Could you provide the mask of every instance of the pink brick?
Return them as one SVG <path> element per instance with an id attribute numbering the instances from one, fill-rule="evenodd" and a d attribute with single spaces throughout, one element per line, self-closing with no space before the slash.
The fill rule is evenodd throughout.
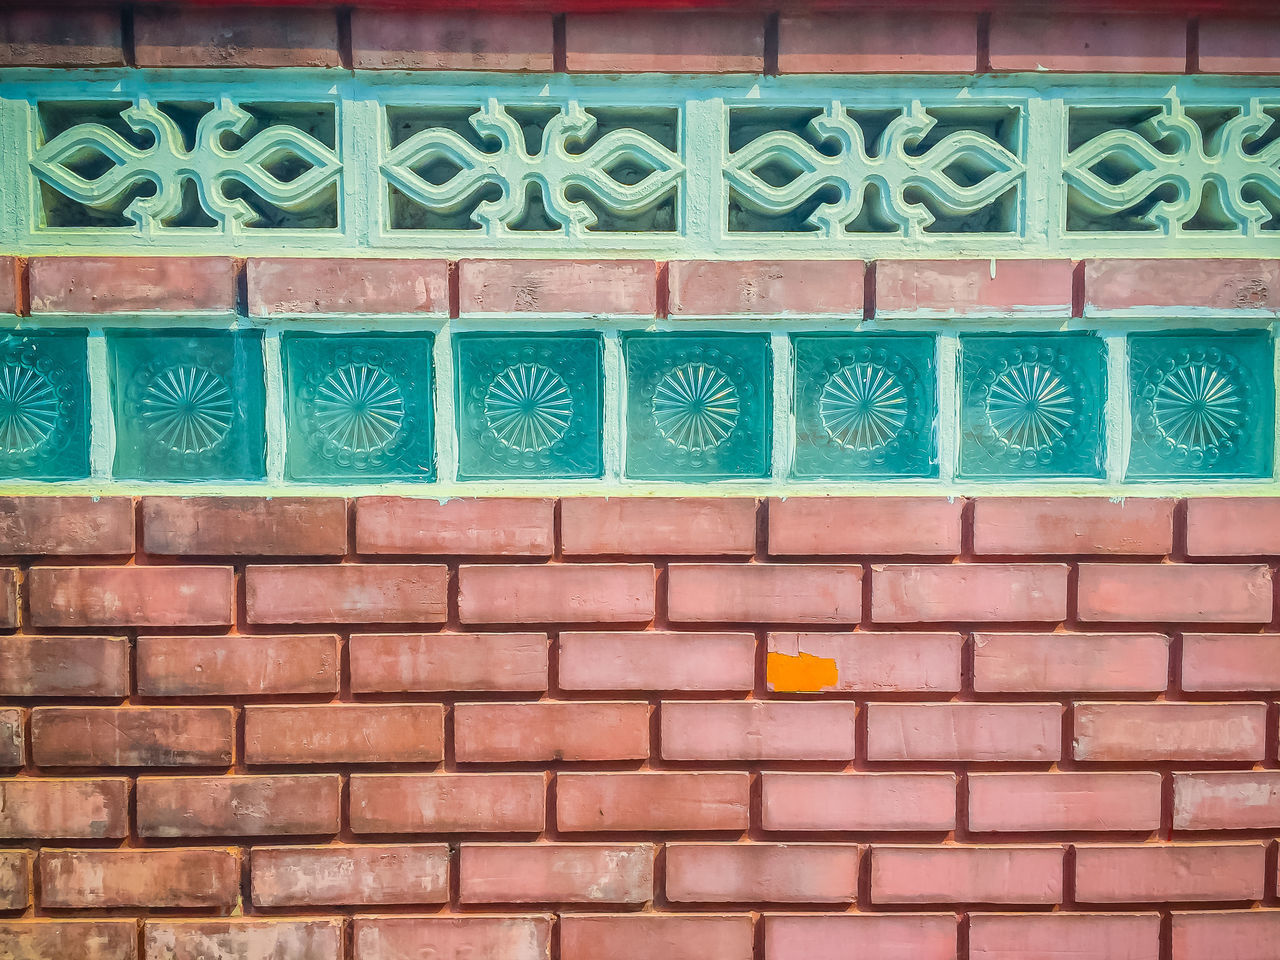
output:
<path id="1" fill-rule="evenodd" d="M 1127 554 L 1166 555 L 1172 551 L 1172 530 L 1173 500 L 1128 498 L 1118 501 L 1101 498 L 991 498 L 976 499 L 974 514 L 974 553 L 1004 555 L 1082 554 Z"/>
<path id="2" fill-rule="evenodd" d="M 851 902 L 856 899 L 860 848 L 856 844 L 752 843 L 669 843 L 666 847 L 666 895 L 671 901 L 699 903 L 830 903 Z"/>
<path id="3" fill-rule="evenodd" d="M 1259 556 L 1280 554 L 1280 499 L 1259 498 L 1195 498 L 1187 501 L 1187 550 L 1189 555 L 1196 557 L 1235 556 Z"/>
<path id="4" fill-rule="evenodd" d="M 1267 708 L 1264 703 L 1195 703 L 1155 702 L 1151 703 L 1078 703 L 1074 711 L 1074 757 L 1080 760 L 1103 761 L 1255 761 L 1263 759 Z"/>
<path id="5" fill-rule="evenodd" d="M 755 670 L 755 637 L 747 633 L 682 633 L 667 631 L 609 633 L 595 632 L 562 632 L 559 637 L 558 682 L 563 690 L 746 691 L 753 689 Z"/>
<path id="6" fill-rule="evenodd" d="M 365 497 L 356 501 L 356 550 L 362 554 L 477 555 L 550 557 L 554 548 L 554 502 L 544 499 L 453 498 L 445 501 L 391 497 Z"/>
<path id="7" fill-rule="evenodd" d="M 171 637 L 139 636 L 135 644 L 138 694 L 145 696 L 167 697 L 204 696 L 266 696 L 296 694 L 337 694 L 339 687 L 339 639 L 332 635 L 268 636 L 236 635 L 230 636 Z"/>
<path id="8" fill-rule="evenodd" d="M 1057 904 L 1063 901 L 1063 866 L 1065 851 L 1061 846 L 979 847 L 936 846 L 932 847 L 877 846 L 872 850 L 871 900 L 878 904 L 903 903 L 974 903 Z"/>
<path id="9" fill-rule="evenodd" d="M 855 704 L 847 702 L 718 701 L 664 701 L 660 708 L 662 757 L 667 760 L 735 761 L 746 760 L 848 760 L 855 756 Z"/>
<path id="10" fill-rule="evenodd" d="M 655 846 L 645 843 L 616 844 L 562 843 L 526 844 L 487 844 L 465 843 L 461 845 L 460 864 L 461 879 L 460 900 L 466 904 L 489 903 L 596 903 L 641 904 L 653 898 Z"/>
<path id="11" fill-rule="evenodd" d="M 168 908 L 195 908 L 229 910 L 238 900 L 240 864 L 236 849 L 205 848 L 122 849 L 43 849 L 38 864 L 42 907 L 64 909 Z"/>
<path id="12" fill-rule="evenodd" d="M 1072 262 L 1067 260 L 976 260 L 886 260 L 876 263 L 876 315 L 897 316 L 1036 315 L 1069 316 L 1072 300 Z"/>
<path id="13" fill-rule="evenodd" d="M 651 621 L 655 611 L 655 570 L 652 564 L 600 564 L 501 565 L 461 565 L 458 576 L 458 609 L 461 622 L 471 624 L 568 623 L 641 623 Z"/>
<path id="14" fill-rule="evenodd" d="M 0 709 L 0 768 L 14 768 L 23 766 L 25 762 L 26 727 L 26 710 L 19 708 L 8 707 Z"/>
<path id="15" fill-rule="evenodd" d="M 33 7 L 0 11 L 0 66 L 63 67 L 118 66 L 125 64 L 122 45 L 122 21 L 118 10 L 108 7 L 99 9 Z"/>
<path id="16" fill-rule="evenodd" d="M 68 497 L 23 496 L 0 498 L 0 555 L 125 555 L 134 553 L 134 503 L 129 497 Z"/>
<path id="17" fill-rule="evenodd" d="M 1174 773 L 1174 828 L 1184 830 L 1235 830 L 1258 829 L 1268 830 L 1280 828 L 1280 771 L 1258 771 Z"/>
<path id="18" fill-rule="evenodd" d="M 514 313 L 534 313 L 576 316 L 613 315 L 654 317 L 657 305 L 656 266 L 652 261 L 637 260 L 589 261 L 557 260 L 462 260 L 459 264 L 460 303 L 462 314 L 503 315 Z"/>
<path id="19" fill-rule="evenodd" d="M 18 572 L 15 568 L 0 568 L 0 628 L 16 628 L 19 624 L 20 612 Z M 33 624 L 38 626 L 47 621 L 37 618 L 35 614 L 37 609 L 34 597 L 30 603 Z M 29 572 L 28 583 L 43 582 L 39 576 L 33 581 Z M 64 616 L 60 610 L 54 617 Z"/>
<path id="20" fill-rule="evenodd" d="M 135 53 L 138 67 L 338 67 L 338 24 L 334 10 L 322 8 L 257 9 L 249 8 L 184 9 L 180 10 L 141 8 L 135 14 Z"/>
<path id="21" fill-rule="evenodd" d="M 36 766 L 80 767 L 101 766 L 228 766 L 233 760 L 234 714 L 231 707 L 163 707 L 134 705 L 114 707 L 39 707 L 32 711 L 32 754 Z"/>
<path id="22" fill-rule="evenodd" d="M 340 777 L 335 774 L 317 775 L 220 776 L 200 777 L 140 777 L 136 788 L 137 831 L 140 836 L 157 838 L 334 835 L 340 828 Z"/>
<path id="23" fill-rule="evenodd" d="M 441 704 L 363 704 L 251 705 L 243 708 L 245 762 L 252 764 L 432 763 L 444 759 L 444 716 Z"/>
<path id="24" fill-rule="evenodd" d="M 31 864 L 33 853 L 26 850 L 0 850 L 0 909 L 25 911 L 31 903 Z"/>
<path id="25" fill-rule="evenodd" d="M 1159 960 L 1161 917 L 1154 913 L 1105 914 L 1061 912 L 1029 915 L 995 914 L 970 914 L 969 960 L 1027 960 L 1032 957 L 1069 957 L 1073 960 Z"/>
<path id="26" fill-rule="evenodd" d="M 1045 692 L 1162 692 L 1169 683 L 1169 637 L 1161 634 L 1085 634 L 1081 633 L 1005 634 L 990 633 L 973 635 L 974 667 L 974 689 L 979 692 L 1022 693 Z"/>
<path id="27" fill-rule="evenodd" d="M 566 21 L 566 63 L 570 72 L 762 73 L 764 66 L 764 16 L 748 14 L 646 12 L 624 13 L 612 12 L 600 14 L 570 14 Z"/>
<path id="28" fill-rule="evenodd" d="M 21 306 L 18 301 L 19 290 L 21 286 L 19 261 L 13 257 L 0 257 L 0 314 L 17 314 Z M 13 17 L 13 11 L 0 11 L 0 64 L 4 63 L 5 57 L 12 54 L 14 44 L 6 41 L 3 33 L 8 27 L 8 18 Z"/>
<path id="29" fill-rule="evenodd" d="M 190 556 L 342 556 L 347 550 L 346 502 L 342 499 L 313 497 L 279 498 L 217 497 L 144 497 L 142 503 L 144 549 L 151 554 Z"/>
<path id="30" fill-rule="evenodd" d="M 562 547 L 566 555 L 727 556 L 732 555 L 751 555 L 755 549 L 757 500 L 741 498 L 615 498 L 567 498 L 561 502 L 561 530 Z"/>
<path id="31" fill-rule="evenodd" d="M 1280 690 L 1280 634 L 1184 634 L 1182 646 L 1182 688 L 1189 691 L 1210 692 L 1265 691 Z"/>
<path id="32" fill-rule="evenodd" d="M 351 905 L 441 903 L 448 901 L 448 867 L 450 854 L 448 844 L 356 845 L 256 847 L 251 851 L 252 901 L 259 907 L 307 907 L 317 905 Z"/>
<path id="33" fill-rule="evenodd" d="M 1262 897 L 1264 889 L 1266 843 L 1191 844 L 1076 846 L 1076 898 L 1083 903 L 1126 903 L 1141 902 L 1258 900 Z"/>
<path id="34" fill-rule="evenodd" d="M 796 497 L 770 499 L 768 506 L 768 544 L 772 556 L 880 556 L 903 555 L 954 556 L 960 552 L 963 501 L 938 498 L 897 497 L 851 498 Z"/>
<path id="35" fill-rule="evenodd" d="M 1057 761 L 1061 754 L 1062 706 L 1055 703 L 926 703 L 916 704 L 873 702 L 866 707 L 868 729 L 867 758 L 873 760 L 999 762 L 1022 761 Z"/>
<path id="36" fill-rule="evenodd" d="M 502 958 L 506 960 L 545 960 L 549 955 L 552 917 L 547 915 L 529 915 L 513 916 L 487 915 L 483 916 L 440 916 L 422 917 L 406 916 L 356 917 L 353 922 L 356 960 L 416 960 L 424 945 L 428 943 L 444 957 Z"/>
<path id="37" fill-rule="evenodd" d="M 73 628 L 134 626 L 157 627 L 230 625 L 233 621 L 234 574 L 231 567 L 185 566 L 39 567 L 30 569 L 26 581 L 32 624 L 38 627 L 60 627 Z"/>
<path id="38" fill-rule="evenodd" d="M 1270 315 L 1280 310 L 1280 260 L 1251 259 L 1141 260 L 1110 259 L 1085 261 L 1085 316 L 1116 311 L 1142 312 L 1155 308 L 1203 308 L 1226 311 L 1242 311 Z"/>
<path id="39" fill-rule="evenodd" d="M 724 916 L 647 914 L 630 916 L 606 915 L 566 915 L 560 919 L 560 957 L 564 960 L 594 960 L 611 957 L 626 957 L 630 960 L 753 960 L 753 924 L 750 915 Z"/>
<path id="40" fill-rule="evenodd" d="M 619 773 L 559 773 L 556 779 L 556 821 L 561 832 L 603 831 L 649 831 L 744 830 L 748 827 L 749 775 L 737 772 L 623 772 Z"/>
<path id="41" fill-rule="evenodd" d="M 1273 600 L 1271 569 L 1261 564 L 1085 564 L 1079 566 L 1079 618 L 1084 621 L 1117 622 L 1264 623 L 1272 620 Z"/>
<path id="42" fill-rule="evenodd" d="M 1243 74 L 1277 74 L 1280 70 L 1280 21 L 1254 18 L 1236 18 L 1208 16 L 1199 21 L 1199 70 L 1208 73 Z"/>
<path id="43" fill-rule="evenodd" d="M 783 73 L 974 73 L 977 69 L 977 15 L 973 13 L 919 10 L 904 18 L 888 11 L 859 10 L 856 15 L 782 16 L 779 25 L 779 70 Z"/>
<path id="44" fill-rule="evenodd" d="M 1280 939 L 1280 909 L 1200 912 L 1174 912 L 1172 918 L 1172 960 L 1273 960 L 1276 944 Z"/>
<path id="45" fill-rule="evenodd" d="M 770 623 L 816 623 L 847 624 L 859 622 L 862 611 L 862 568 L 857 565 L 794 564 L 677 564 L 668 567 L 668 615 L 673 622 Z"/>
<path id="46" fill-rule="evenodd" d="M 0 780 L 0 837 L 7 839 L 83 839 L 122 838 L 128 835 L 129 780 L 124 778 L 70 779 L 35 777 Z"/>
<path id="47" fill-rule="evenodd" d="M 352 692 L 360 693 L 449 692 L 490 691 L 545 691 L 548 685 L 548 639 L 544 633 L 495 633 L 491 634 L 431 633 L 427 634 L 353 634 L 348 643 Z"/>
<path id="48" fill-rule="evenodd" d="M 955 692 L 960 690 L 962 638 L 961 634 L 856 632 L 852 633 L 769 633 L 765 683 L 771 692 Z"/>
<path id="49" fill-rule="evenodd" d="M 553 22 L 550 13 L 496 13 L 492 11 L 439 11 L 354 10 L 351 18 L 353 66 L 357 69 L 540 71 L 549 73 L 553 68 Z"/>
<path id="50" fill-rule="evenodd" d="M 933 565 L 876 565 L 872 567 L 872 620 L 881 623 L 976 621 L 1032 621 L 1057 622 L 1066 618 L 1068 566 L 1063 564 L 1003 563 L 957 563 Z"/>
<path id="51" fill-rule="evenodd" d="M 343 951 L 343 922 L 341 918 L 320 918 L 300 920 L 263 919 L 259 917 L 210 920 L 147 920 L 144 924 L 144 949 L 148 957 L 199 960 L 206 957 L 268 958 L 289 957 L 298 960 L 337 960 Z"/>
<path id="52" fill-rule="evenodd" d="M 443 623 L 446 617 L 447 568 L 443 565 L 419 564 L 342 564 L 338 565 L 273 565 L 249 566 L 245 573 L 247 615 L 250 623 Z"/>
<path id="53" fill-rule="evenodd" d="M 0 920 L 0 956 L 9 956 L 19 960 L 64 960 L 73 956 L 79 960 L 137 960 L 137 923 L 135 919 L 119 920 L 109 919 L 75 920 L 52 919 L 42 916 L 33 920 Z"/>
<path id="54" fill-rule="evenodd" d="M 859 831 L 876 832 L 899 831 L 941 832 L 953 830 L 956 825 L 956 775 L 951 773 L 793 773 L 767 772 L 762 775 L 762 825 L 766 831 Z"/>
<path id="55" fill-rule="evenodd" d="M 674 261 L 669 264 L 670 299 L 669 310 L 672 317 L 790 316 L 807 317 L 825 315 L 862 318 L 865 262 L 860 260 L 766 261 Z"/>
<path id="56" fill-rule="evenodd" d="M 456 757 L 459 762 L 526 762 L 559 760 L 584 761 L 645 759 L 649 754 L 649 703 L 635 701 L 584 703 L 543 701 L 535 703 L 463 703 L 455 705 L 453 715 Z"/>
<path id="57" fill-rule="evenodd" d="M 974 773 L 969 776 L 969 828 L 976 832 L 1053 832 L 1152 831 L 1160 828 L 1162 776 L 1154 772 L 1095 773 L 1091 772 L 1053 772 L 1049 773 Z"/>
<path id="58" fill-rule="evenodd" d="M 129 642 L 121 637 L 62 637 L 10 636 L 0 642 L 0 697 L 87 697 L 124 698 L 129 694 Z"/>
<path id="59" fill-rule="evenodd" d="M 235 282 L 234 261 L 225 257 L 37 257 L 29 264 L 31 313 L 90 314 L 123 312 L 200 313 L 231 313 L 235 307 Z"/>
<path id="60" fill-rule="evenodd" d="M 990 29 L 990 66 L 995 71 L 1042 71 L 1138 73 L 1183 73 L 1187 65 L 1186 19 L 1175 16 L 1138 16 L 1089 14 L 1084 12 L 1053 15 L 1024 15 L 1000 12 L 992 17 Z"/>
<path id="61" fill-rule="evenodd" d="M 422 774 L 352 775 L 350 779 L 350 819 L 352 832 L 358 834 L 430 833 L 435 834 L 480 832 L 539 833 L 545 825 L 546 774 L 535 773 Z"/>
<path id="62" fill-rule="evenodd" d="M 771 914 L 763 918 L 765 934 L 765 960 L 844 960 L 861 955 L 882 960 L 957 960 L 957 916 L 950 914 L 881 914 L 865 913 L 809 914 Z"/>
<path id="63" fill-rule="evenodd" d="M 270 259 L 251 258 L 246 263 L 248 311 L 251 316 L 291 316 L 325 314 L 352 315 L 400 314 L 435 316 L 448 316 L 447 264 L 445 260 L 280 258 Z M 353 20 L 364 16 L 356 13 Z"/>

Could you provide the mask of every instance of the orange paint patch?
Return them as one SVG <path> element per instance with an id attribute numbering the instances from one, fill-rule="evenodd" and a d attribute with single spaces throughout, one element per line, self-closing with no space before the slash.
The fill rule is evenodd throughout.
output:
<path id="1" fill-rule="evenodd" d="M 774 692 L 815 692 L 834 687 L 838 680 L 838 671 L 835 659 L 815 656 L 801 651 L 797 656 L 770 651 L 767 656 L 766 675 L 769 686 Z"/>

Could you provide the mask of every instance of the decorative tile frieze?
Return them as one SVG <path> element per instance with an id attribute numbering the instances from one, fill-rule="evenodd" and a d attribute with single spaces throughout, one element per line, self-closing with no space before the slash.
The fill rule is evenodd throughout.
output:
<path id="1" fill-rule="evenodd" d="M 45 480 L 75 480 L 89 475 L 89 404 L 85 331 L 72 330 L 38 331 L 9 329 L 0 331 L 0 477 Z"/>

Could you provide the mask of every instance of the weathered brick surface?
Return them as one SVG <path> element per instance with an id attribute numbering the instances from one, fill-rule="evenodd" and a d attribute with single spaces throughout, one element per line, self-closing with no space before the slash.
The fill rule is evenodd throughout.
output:
<path id="1" fill-rule="evenodd" d="M 669 264 L 669 308 L 671 316 L 708 317 L 739 316 L 801 316 L 832 315 L 846 317 L 860 317 L 862 313 L 865 263 L 859 260 L 831 261 L 674 261 Z"/>
<path id="2" fill-rule="evenodd" d="M 121 707 L 39 707 L 32 711 L 31 733 L 34 763 L 39 766 L 73 767 L 196 766 L 228 766 L 233 758 L 234 712 L 230 707 L 185 707 L 125 706 Z"/>
<path id="3" fill-rule="evenodd" d="M 369 845 L 257 847 L 252 850 L 250 862 L 253 903 L 265 907 L 307 907 L 313 905 L 338 905 L 440 903 L 448 900 L 449 847 L 444 844 L 402 844 L 398 845 Z"/>
<path id="4" fill-rule="evenodd" d="M 64 909 L 151 908 L 184 908 L 227 909 L 234 904 L 239 892 L 239 852 L 231 848 L 194 848 L 130 849 L 47 849 L 40 852 L 38 867 L 43 906 Z"/>
<path id="5" fill-rule="evenodd" d="M 669 843 L 666 848 L 665 895 L 674 902 L 717 903 L 831 903 L 850 902 L 856 899 L 860 849 L 857 844 L 837 843 L 812 844 L 798 843 Z"/>
<path id="6" fill-rule="evenodd" d="M 129 643 L 122 637 L 13 636 L 0 643 L 0 696 L 37 697 L 123 698 L 129 694 Z"/>
<path id="7" fill-rule="evenodd" d="M 689 830 L 744 830 L 748 827 L 749 777 L 744 773 L 701 772 L 697 773 L 663 772 L 659 773 L 634 773 L 562 774 L 557 777 L 556 817 L 558 829 L 568 832 L 630 830 L 634 831 Z"/>
<path id="8" fill-rule="evenodd" d="M 1246 901 L 1260 899 L 1267 884 L 1265 865 L 1266 843 L 1243 843 L 1215 844 L 1107 845 L 1076 844 L 1075 880 L 1077 900 L 1086 903 L 1117 903 L 1183 901 Z"/>
<path id="9" fill-rule="evenodd" d="M 361 69 L 549 71 L 553 70 L 553 19 L 549 13 L 503 14 L 459 10 L 417 11 L 373 10 L 355 10 L 352 15 L 352 54 L 354 67 Z"/>
<path id="10" fill-rule="evenodd" d="M 524 914 L 516 915 L 410 917 L 412 916 L 358 917 L 353 924 L 356 955 L 362 960 L 402 960 L 420 951 L 424 942 L 429 942 L 445 956 L 504 957 L 513 960 L 544 960 L 549 954 L 552 924 L 551 915 Z"/>
<path id="11" fill-rule="evenodd" d="M 542 691 L 548 688 L 548 639 L 544 633 L 435 633 L 431 634 L 353 634 L 349 641 L 351 686 L 354 692 L 366 693 L 501 691 Z"/>
<path id="12" fill-rule="evenodd" d="M 900 17 L 893 12 L 867 10 L 855 15 L 785 15 L 780 18 L 778 64 L 782 73 L 877 73 L 974 72 L 978 67 L 978 16 L 971 12 L 913 11 L 910 17 Z"/>
<path id="13" fill-rule="evenodd" d="M 1172 259 L 1150 260 L 1103 259 L 1085 261 L 1085 316 L 1115 312 L 1139 313 L 1154 308 L 1206 308 L 1211 310 L 1269 315 L 1280 309 L 1280 260 L 1213 259 L 1181 260 Z"/>
<path id="14" fill-rule="evenodd" d="M 762 825 L 769 831 L 899 831 L 944 832 L 956 827 L 956 775 L 948 773 L 794 773 L 769 772 L 762 775 Z"/>
<path id="15" fill-rule="evenodd" d="M 248 764 L 299 764 L 436 762 L 444 758 L 443 708 L 437 704 L 337 704 L 331 705 L 247 706 L 244 711 L 245 759 Z"/>
<path id="16" fill-rule="evenodd" d="M 245 576 L 248 620 L 252 623 L 405 623 L 444 622 L 446 615 L 447 568 L 436 564 L 390 564 L 368 565 L 343 564 L 339 565 L 265 565 L 248 567 Z"/>
<path id="17" fill-rule="evenodd" d="M 173 637 L 140 636 L 135 643 L 137 693 L 150 697 L 243 696 L 252 697 L 303 694 L 335 694 L 339 687 L 339 639 L 332 635 L 263 636 L 242 635 Z"/>
<path id="18" fill-rule="evenodd" d="M 126 497 L 105 497 L 101 498 L 52 496 L 48 497 L 0 497 L 0 555 L 63 556 L 127 555 L 134 552 L 135 530 L 132 500 Z"/>
<path id="19" fill-rule="evenodd" d="M 768 506 L 768 550 L 774 556 L 839 555 L 909 555 L 952 556 L 960 553 L 963 501 L 940 498 L 873 498 L 869 499 L 791 497 L 770 500 Z"/>
<path id="20" fill-rule="evenodd" d="M 291 775 L 139 778 L 137 785 L 138 832 L 145 838 L 304 835 L 331 834 L 338 832 L 340 779 L 336 774 L 295 776 Z"/>
<path id="21" fill-rule="evenodd" d="M 338 918 L 284 919 L 248 918 L 217 920 L 146 920 L 144 927 L 144 950 L 147 958 L 157 957 L 190 960 L 207 957 L 222 958 L 289 957 L 298 960 L 336 960 L 342 956 L 342 920 Z"/>
<path id="22" fill-rule="evenodd" d="M 545 824 L 546 777 L 540 773 L 502 773 L 353 775 L 350 784 L 350 816 L 352 829 L 356 834 L 442 833 L 538 833 Z"/>
<path id="23" fill-rule="evenodd" d="M 119 66 L 125 62 L 122 46 L 122 20 L 117 10 L 110 8 L 51 8 L 31 7 L 26 9 L 16 8 L 0 11 L 0 66 L 59 67 Z"/>
<path id="24" fill-rule="evenodd" d="M 1062 956 L 1106 960 L 1123 957 L 1129 960 L 1159 960 L 1161 916 L 1156 913 L 1116 913 L 1112 914 L 1055 912 L 1030 915 L 993 914 L 970 914 L 969 960 L 1017 960 L 1034 956 Z"/>
<path id="25" fill-rule="evenodd" d="M 330 8 L 253 9 L 249 7 L 225 9 L 174 9 L 142 7 L 135 15 L 135 53 L 138 66 L 155 67 L 338 67 L 338 20 Z"/>
<path id="26" fill-rule="evenodd" d="M 543 260 L 463 260 L 459 264 L 460 309 L 463 314 L 500 315 L 515 313 L 535 313 L 577 316 L 598 314 L 654 316 L 657 305 L 656 264 L 651 261 L 629 260 L 595 261 Z M 583 297 L 583 290 L 590 288 L 591 297 Z"/>
<path id="27" fill-rule="evenodd" d="M 142 499 L 143 548 L 151 554 L 197 556 L 341 556 L 347 551 L 346 506 L 344 500 L 329 498 L 273 498 L 233 500 L 216 497 L 146 497 Z"/>
<path id="28" fill-rule="evenodd" d="M 549 557 L 553 551 L 554 504 L 551 500 L 529 499 L 479 499 L 455 498 L 444 501 L 390 497 L 367 497 L 356 500 L 356 551 L 362 554 L 469 555 Z"/>
<path id="29" fill-rule="evenodd" d="M 498 844 L 467 843 L 462 845 L 460 857 L 461 902 L 468 904 L 499 903 L 583 903 L 642 904 L 653 896 L 655 846 L 647 843 L 590 843 Z"/>
<path id="30" fill-rule="evenodd" d="M 921 315 L 950 316 L 1066 313 L 1071 309 L 1072 263 L 1068 260 L 1015 260 L 993 261 L 939 260 L 884 260 L 876 264 L 876 311 L 888 315 Z"/>
<path id="31" fill-rule="evenodd" d="M 128 835 L 128 794 L 130 783 L 126 778 L 113 777 L 93 779 L 61 779 L 51 778 L 13 779 L 0 781 L 0 837 L 7 839 L 85 839 L 122 838 Z"/>
<path id="32" fill-rule="evenodd" d="M 444 316 L 448 311 L 447 264 L 442 260 L 349 259 L 251 259 L 246 262 L 248 309 L 252 316 L 275 316 L 381 314 Z"/>
<path id="33" fill-rule="evenodd" d="M 566 59 L 568 70 L 578 72 L 607 72 L 758 73 L 763 71 L 765 18 L 745 12 L 736 14 L 691 12 L 670 14 L 643 12 L 620 14 L 572 14 L 566 18 Z"/>
<path id="34" fill-rule="evenodd" d="M 564 552 L 568 555 L 663 555 L 682 556 L 751 555 L 755 548 L 756 522 L 756 502 L 750 499 L 568 498 L 561 503 L 561 535 Z"/>
<path id="35" fill-rule="evenodd" d="M 965 847 L 876 846 L 872 854 L 871 893 L 873 902 L 878 904 L 939 903 L 1057 904 L 1062 902 L 1064 890 L 1063 871 L 1065 848 L 1058 845 L 1039 846 Z"/>
<path id="36" fill-rule="evenodd" d="M 1079 618 L 1085 621 L 1114 622 L 1267 623 L 1273 618 L 1272 570 L 1263 564 L 1141 564 L 1105 565 L 1088 563 L 1079 565 Z"/>
<path id="37" fill-rule="evenodd" d="M 230 313 L 235 307 L 235 282 L 234 261 L 225 257 L 184 258 L 170 257 L 41 257 L 32 259 L 29 269 L 31 313 L 80 314 L 154 312 L 210 313 Z"/>
<path id="38" fill-rule="evenodd" d="M 1086 554 L 1141 554 L 1161 556 L 1172 552 L 1174 500 L 1127 498 L 1123 500 L 1018 497 L 978 499 L 974 508 L 974 552 L 981 554 L 1005 555 Z"/>
<path id="39" fill-rule="evenodd" d="M 1175 16 L 1135 15 L 1092 15 L 1081 12 L 1066 12 L 1059 14 L 1021 14 L 1012 11 L 993 16 L 990 29 L 990 65 L 996 71 L 1040 71 L 1146 73 L 1181 73 L 1187 64 L 1186 19 Z"/>
<path id="40" fill-rule="evenodd" d="M 231 567 L 175 566 L 35 567 L 28 573 L 26 585 L 32 625 L 63 628 L 216 626 L 233 623 L 234 574 Z M 6 604 L 0 599 L 0 622 L 4 619 Z"/>
<path id="41" fill-rule="evenodd" d="M 745 915 L 650 914 L 633 916 L 617 915 L 567 915 L 560 920 L 560 956 L 565 960 L 594 960 L 599 957 L 628 957 L 634 960 L 705 960 L 711 956 L 720 960 L 750 960 L 753 955 L 753 926 L 751 918 Z"/>

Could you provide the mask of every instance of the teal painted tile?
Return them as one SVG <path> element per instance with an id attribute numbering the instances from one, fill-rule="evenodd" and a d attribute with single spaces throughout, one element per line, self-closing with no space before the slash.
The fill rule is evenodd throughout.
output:
<path id="1" fill-rule="evenodd" d="M 1272 475 L 1275 428 L 1274 352 L 1270 335 L 1264 331 L 1136 334 L 1129 337 L 1132 438 L 1126 476 L 1133 478 L 1267 477 Z"/>
<path id="2" fill-rule="evenodd" d="M 1105 360 L 1102 341 L 1091 334 L 972 335 L 960 337 L 961 427 L 960 476 L 971 479 L 1010 478 L 1102 477 L 1104 473 L 1103 413 L 1106 395 Z"/>
<path id="3" fill-rule="evenodd" d="M 542 478 L 594 478 L 602 475 L 602 343 L 598 334 L 574 333 L 525 336 L 494 334 L 459 334 L 455 339 L 459 479 Z"/>
<path id="4" fill-rule="evenodd" d="M 287 439 L 286 473 L 291 480 L 431 480 L 434 472 L 431 335 L 425 334 L 330 335 L 315 333 L 294 333 L 281 336 L 285 382 Z"/>
<path id="5" fill-rule="evenodd" d="M 24 331 L 9 329 L 0 331 L 0 477 L 10 479 L 67 480 L 89 476 L 89 408 L 87 368 L 87 336 L 84 330 Z"/>
<path id="6" fill-rule="evenodd" d="M 689 334 L 639 334 L 623 339 L 627 377 L 626 475 L 632 478 L 678 480 L 753 478 L 768 476 L 770 470 L 771 410 L 771 358 L 767 336 L 751 334 L 727 334 L 712 336 Z"/>
<path id="7" fill-rule="evenodd" d="M 107 333 L 116 440 L 114 475 L 118 478 L 183 481 L 261 479 L 265 474 L 265 396 L 261 333 L 255 332 L 189 331 L 173 332 L 130 330 Z"/>
<path id="8" fill-rule="evenodd" d="M 796 430 L 793 473 L 796 478 L 927 477 L 937 476 L 936 434 L 937 400 L 934 337 L 925 335 L 797 335 L 792 338 L 795 373 L 794 421 Z"/>

